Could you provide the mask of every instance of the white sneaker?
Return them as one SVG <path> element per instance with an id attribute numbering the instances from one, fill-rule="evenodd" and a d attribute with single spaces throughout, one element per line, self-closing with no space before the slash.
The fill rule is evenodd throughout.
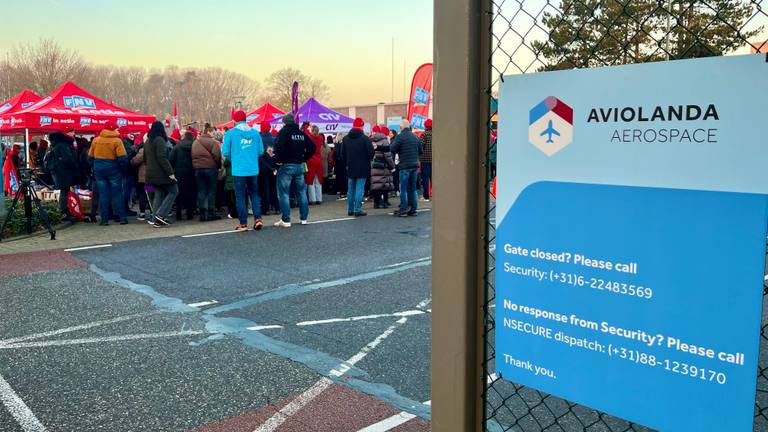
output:
<path id="1" fill-rule="evenodd" d="M 301 220 L 300 223 L 302 225 L 307 225 L 308 223 L 308 221 L 306 220 Z"/>
<path id="2" fill-rule="evenodd" d="M 276 227 L 281 228 L 289 228 L 291 227 L 291 223 L 289 222 L 285 222 L 281 220 L 280 220 L 274 223 L 275 228 Z"/>

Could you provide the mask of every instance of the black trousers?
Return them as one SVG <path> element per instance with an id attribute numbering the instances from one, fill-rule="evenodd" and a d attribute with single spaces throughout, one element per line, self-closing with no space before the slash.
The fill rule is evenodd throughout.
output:
<path id="1" fill-rule="evenodd" d="M 218 170 L 213 168 L 209 169 L 195 169 L 195 177 L 197 188 L 197 204 L 200 210 L 201 215 L 207 212 L 215 212 L 216 196 L 216 192 L 218 180 Z"/>
<path id="2" fill-rule="evenodd" d="M 259 194 L 261 202 L 261 210 L 262 214 L 266 214 L 270 211 L 277 211 L 279 207 L 277 192 L 276 175 L 273 174 L 271 170 L 261 170 L 258 176 L 258 182 Z"/>

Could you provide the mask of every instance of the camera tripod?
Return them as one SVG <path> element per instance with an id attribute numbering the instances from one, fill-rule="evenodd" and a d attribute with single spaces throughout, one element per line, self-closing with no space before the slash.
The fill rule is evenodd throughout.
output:
<path id="1" fill-rule="evenodd" d="M 32 234 L 33 230 L 32 223 L 32 204 L 34 203 L 41 221 L 50 234 L 51 240 L 55 240 L 56 231 L 51 227 L 49 215 L 43 207 L 40 199 L 31 182 L 32 176 L 34 175 L 30 169 L 23 168 L 19 169 L 20 185 L 18 191 L 15 193 L 14 198 L 0 230 L 0 242 L 2 239 L 5 228 L 12 218 L 20 199 L 23 198 L 27 234 Z"/>

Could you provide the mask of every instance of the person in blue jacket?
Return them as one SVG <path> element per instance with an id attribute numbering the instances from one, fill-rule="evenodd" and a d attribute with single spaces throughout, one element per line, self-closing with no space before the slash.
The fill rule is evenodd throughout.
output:
<path id="1" fill-rule="evenodd" d="M 247 195 L 250 199 L 255 221 L 253 226 L 254 230 L 260 230 L 263 226 L 259 193 L 258 187 L 259 159 L 264 152 L 264 147 L 259 131 L 251 128 L 246 122 L 246 113 L 240 109 L 231 116 L 235 123 L 234 127 L 225 133 L 222 148 L 222 156 L 231 161 L 234 186 L 239 223 L 235 228 L 236 231 L 248 231 L 248 216 L 246 202 Z"/>

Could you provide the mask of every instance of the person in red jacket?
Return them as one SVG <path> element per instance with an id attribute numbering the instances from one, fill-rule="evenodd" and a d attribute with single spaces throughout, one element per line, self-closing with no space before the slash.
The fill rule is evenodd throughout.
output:
<path id="1" fill-rule="evenodd" d="M 2 168 L 3 172 L 3 191 L 10 197 L 14 195 L 18 190 L 19 185 L 18 180 L 18 168 L 20 164 L 20 145 L 13 145 L 13 147 L 7 150 Z"/>
<path id="2" fill-rule="evenodd" d="M 307 162 L 307 166 L 308 170 L 305 174 L 305 182 L 308 186 L 308 200 L 310 205 L 318 205 L 322 203 L 322 182 L 323 178 L 322 157 L 320 149 L 325 145 L 323 136 L 319 133 L 319 129 L 317 125 L 311 125 L 309 136 L 315 144 L 317 150 Z"/>

